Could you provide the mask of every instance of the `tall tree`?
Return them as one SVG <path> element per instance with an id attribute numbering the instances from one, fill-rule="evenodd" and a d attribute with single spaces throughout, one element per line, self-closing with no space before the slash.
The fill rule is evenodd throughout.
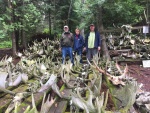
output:
<path id="1" fill-rule="evenodd" d="M 14 0 L 8 0 L 3 3 L 7 3 L 6 7 L 5 5 L 6 11 L 3 13 L 1 12 L 2 17 L 1 15 L 0 19 L 2 22 L 2 28 L 4 28 L 0 30 L 3 34 L 5 33 L 5 37 L 10 33 L 13 35 L 9 36 L 12 38 L 12 42 L 13 54 L 14 56 L 19 46 L 19 43 L 25 47 L 26 49 L 26 41 L 28 36 L 25 36 L 25 33 L 30 34 L 33 30 L 35 31 L 38 24 L 40 22 L 41 16 L 40 12 L 33 3 L 30 3 L 29 0 L 24 1 Z M 22 43 L 20 43 L 21 40 Z M 19 38 L 22 37 L 21 39 Z M 4 30 L 5 32 L 3 32 Z"/>
<path id="2" fill-rule="evenodd" d="M 16 40 L 14 28 L 13 28 L 11 33 L 12 41 L 12 50 L 14 56 L 16 53 Z M 9 22 L 11 26 L 12 25 L 14 21 L 14 12 L 13 5 L 11 0 L 8 0 L 8 7 L 10 8 L 11 12 L 10 11 L 11 18 Z"/>

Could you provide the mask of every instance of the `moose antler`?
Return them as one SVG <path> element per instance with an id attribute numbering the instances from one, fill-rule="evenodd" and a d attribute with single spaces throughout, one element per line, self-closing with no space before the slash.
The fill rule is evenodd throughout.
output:
<path id="1" fill-rule="evenodd" d="M 44 100 L 45 102 L 46 93 L 44 93 L 44 95 L 43 99 L 40 113 L 48 113 L 50 108 L 53 104 L 55 102 L 56 98 L 54 100 L 52 96 L 50 100 L 50 94 L 49 94 L 47 99 L 45 103 Z"/>
<path id="2" fill-rule="evenodd" d="M 39 92 L 43 92 L 48 89 L 52 86 L 52 84 L 56 82 L 57 76 L 56 76 L 52 74 L 49 79 L 38 91 Z"/>
<path id="3" fill-rule="evenodd" d="M 93 61 L 94 64 L 96 69 L 101 73 L 108 76 L 108 79 L 115 85 L 119 85 L 119 84 L 124 86 L 125 84 L 126 83 L 121 80 L 125 79 L 126 75 L 127 75 L 128 69 L 127 64 L 124 71 L 124 73 L 120 76 L 114 76 L 101 69 L 101 68 L 97 66 L 97 64 Z M 94 66 L 93 65 L 93 67 L 94 67 Z"/>
<path id="4" fill-rule="evenodd" d="M 16 104 L 20 104 L 24 98 L 25 98 L 30 95 L 31 95 L 30 92 L 24 92 L 20 93 L 16 93 L 13 99 L 6 110 L 5 113 L 10 113 L 14 108 Z"/>

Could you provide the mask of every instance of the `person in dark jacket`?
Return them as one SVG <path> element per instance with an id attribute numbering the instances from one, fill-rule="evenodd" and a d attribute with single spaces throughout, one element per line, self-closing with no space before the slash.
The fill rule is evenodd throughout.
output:
<path id="1" fill-rule="evenodd" d="M 68 54 L 70 58 L 72 64 L 74 64 L 73 57 L 73 49 L 74 39 L 73 34 L 69 31 L 69 27 L 67 25 L 65 26 L 64 27 L 64 32 L 62 34 L 60 41 L 60 49 L 62 52 L 62 63 L 65 64 L 65 60 L 67 55 Z"/>
<path id="2" fill-rule="evenodd" d="M 92 57 L 98 53 L 99 50 L 100 52 L 101 46 L 101 42 L 100 33 L 96 31 L 95 30 L 95 26 L 96 25 L 92 24 L 90 26 L 90 32 L 86 35 L 85 40 L 85 44 L 84 51 L 85 49 L 87 53 L 86 56 L 89 61 L 91 61 Z"/>
<path id="3" fill-rule="evenodd" d="M 77 27 L 77 29 L 75 29 L 74 42 L 74 48 L 75 54 L 76 52 L 78 56 L 79 54 L 80 58 L 80 63 L 82 63 L 82 53 L 84 42 L 83 36 L 80 35 L 80 31 Z"/>

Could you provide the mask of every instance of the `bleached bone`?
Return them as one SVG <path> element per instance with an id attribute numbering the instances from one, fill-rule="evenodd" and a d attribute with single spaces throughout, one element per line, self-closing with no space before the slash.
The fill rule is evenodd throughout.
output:
<path id="1" fill-rule="evenodd" d="M 137 99 L 136 98 L 136 103 L 139 105 L 150 104 L 150 92 L 144 92 L 137 94 L 139 95 Z"/>
<path id="2" fill-rule="evenodd" d="M 44 93 L 44 95 L 43 99 L 40 113 L 48 113 L 50 109 L 51 105 L 52 106 L 56 99 L 53 99 L 52 96 L 50 101 L 50 95 L 51 94 L 49 94 L 47 99 L 45 103 L 44 100 L 45 102 L 46 93 Z"/>
<path id="3" fill-rule="evenodd" d="M 124 74 L 123 73 L 117 62 L 116 63 L 115 65 L 116 67 L 120 73 L 120 74 Z"/>
<path id="4" fill-rule="evenodd" d="M 93 92 L 95 96 L 99 96 L 100 95 L 101 85 L 102 84 L 102 76 L 101 75 L 96 77 L 95 77 L 95 80 L 94 81 L 96 81 L 93 83 L 93 86 L 94 86 L 94 91 Z M 93 72 L 93 75 L 95 75 L 96 76 L 95 72 Z M 97 82 L 98 82 L 98 83 Z M 97 84 L 96 84 L 97 83 Z"/>
<path id="5" fill-rule="evenodd" d="M 121 81 L 127 78 L 126 77 L 126 76 L 128 72 L 128 68 L 127 64 L 124 70 L 124 73 L 120 76 L 114 76 L 108 73 L 97 66 L 97 64 L 93 61 L 95 66 L 92 67 L 96 68 L 100 73 L 104 73 L 102 74 L 107 75 L 108 79 L 115 85 L 120 85 L 118 84 L 123 85 L 125 85 L 125 82 Z"/>
<path id="6" fill-rule="evenodd" d="M 36 107 L 34 97 L 33 92 L 32 95 L 32 108 L 31 110 L 29 105 L 24 112 L 25 113 L 38 113 L 38 111 Z"/>
<path id="7" fill-rule="evenodd" d="M 28 88 L 27 88 L 29 92 L 33 92 L 31 93 L 36 92 L 37 92 L 38 89 L 40 85 L 41 80 L 40 82 L 37 80 L 33 82 L 28 84 Z"/>
<path id="8" fill-rule="evenodd" d="M 72 65 L 70 61 L 67 62 L 69 63 L 64 64 L 66 65 L 62 64 L 61 73 L 61 77 L 64 83 L 66 83 L 66 85 L 73 88 L 73 87 L 75 87 L 70 84 L 69 83 L 71 76 L 72 75 L 73 75 L 71 71 L 72 71 Z M 65 72 L 66 72 L 66 73 L 65 74 Z"/>
<path id="9" fill-rule="evenodd" d="M 104 93 L 102 93 L 100 97 L 96 97 L 96 108 L 98 113 L 101 113 L 103 109 L 101 108 L 103 108 L 104 100 Z"/>
<path id="10" fill-rule="evenodd" d="M 17 56 L 21 58 L 23 55 L 22 53 L 18 52 L 17 51 L 16 56 Z"/>
<path id="11" fill-rule="evenodd" d="M 77 95 L 78 94 L 72 93 L 72 97 L 71 100 L 72 98 L 72 103 L 81 109 L 85 110 L 87 112 L 85 113 L 89 113 L 89 111 L 86 105 L 83 101 L 83 100 L 80 99 Z"/>
<path id="12" fill-rule="evenodd" d="M 93 93 L 90 89 L 91 88 L 87 87 L 90 93 L 87 100 L 83 99 L 80 94 L 79 91 L 79 89 L 77 89 L 77 94 L 73 93 L 72 94 L 72 103 L 78 107 L 86 111 L 86 113 L 101 113 L 102 108 L 104 103 L 104 93 L 101 93 L 103 94 L 99 97 L 95 97 Z M 94 98 L 96 98 L 96 102 L 94 104 L 93 99 Z"/>
<path id="13" fill-rule="evenodd" d="M 42 55 L 44 52 L 43 48 L 39 48 L 41 49 L 37 51 L 37 54 Z"/>
<path id="14" fill-rule="evenodd" d="M 8 90 L 2 87 L 0 87 L 0 91 L 2 91 L 9 94 L 14 95 L 15 95 L 15 92 Z"/>
<path id="15" fill-rule="evenodd" d="M 20 105 L 22 101 L 22 99 L 23 99 L 30 95 L 30 93 L 28 92 L 23 92 L 21 93 L 16 93 L 16 94 L 12 101 L 9 105 L 5 112 L 6 113 L 10 113 L 14 108 L 16 104 Z"/>
<path id="16" fill-rule="evenodd" d="M 12 57 L 8 57 L 6 54 L 5 58 L 4 56 L 0 62 L 0 66 L 5 66 L 9 64 L 7 63 L 11 63 L 13 60 L 13 58 Z"/>
<path id="17" fill-rule="evenodd" d="M 94 106 L 92 102 L 93 96 L 93 94 L 91 90 L 87 87 L 90 93 L 88 97 L 88 100 L 86 101 L 82 98 L 80 94 L 79 89 L 77 89 L 77 94 L 80 99 L 84 102 L 87 107 L 89 111 L 93 111 L 94 110 Z"/>
<path id="18" fill-rule="evenodd" d="M 5 88 L 6 88 L 6 79 L 8 75 L 8 73 L 4 72 L 0 72 L 0 87 Z"/>
<path id="19" fill-rule="evenodd" d="M 70 79 L 70 75 L 68 74 L 64 74 L 66 73 L 61 72 L 61 76 L 62 80 L 67 86 L 69 88 L 75 88 L 75 86 L 73 86 L 73 85 L 69 83 Z"/>
<path id="20" fill-rule="evenodd" d="M 122 28 L 122 32 L 125 32 L 130 33 L 132 28 L 132 26 L 130 25 L 122 25 L 121 28 Z"/>
<path id="21" fill-rule="evenodd" d="M 86 104 L 90 112 L 94 112 L 95 110 L 94 104 L 93 104 L 92 100 L 94 97 L 93 93 L 88 87 L 89 92 L 88 101 L 87 99 Z"/>
<path id="22" fill-rule="evenodd" d="M 52 84 L 52 88 L 54 92 L 58 95 L 60 95 L 58 96 L 62 98 L 62 95 L 60 91 L 58 86 L 57 86 L 56 82 Z"/>
<path id="23" fill-rule="evenodd" d="M 13 81 L 12 79 L 13 78 L 9 76 L 13 76 L 11 75 L 8 76 L 10 77 L 9 82 L 9 86 L 15 86 L 19 85 L 22 81 L 25 82 L 29 81 L 28 80 L 28 78 L 27 74 L 23 73 L 19 73 L 17 78 Z"/>
<path id="24" fill-rule="evenodd" d="M 49 89 L 51 85 L 55 83 L 56 81 L 57 76 L 56 76 L 53 74 L 52 74 L 49 79 L 38 91 L 39 92 L 43 92 L 48 89 Z"/>
<path id="25" fill-rule="evenodd" d="M 44 74 L 46 71 L 46 66 L 43 64 L 41 64 L 40 68 L 40 72 Z"/>

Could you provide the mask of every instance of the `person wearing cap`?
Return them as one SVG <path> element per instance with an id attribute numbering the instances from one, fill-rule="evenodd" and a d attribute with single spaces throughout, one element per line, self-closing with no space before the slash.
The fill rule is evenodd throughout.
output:
<path id="1" fill-rule="evenodd" d="M 82 53 L 84 42 L 83 36 L 81 34 L 80 36 L 80 31 L 77 27 L 75 30 L 74 41 L 74 49 L 75 53 L 78 53 L 76 54 L 80 56 L 80 63 L 82 63 Z"/>
<path id="2" fill-rule="evenodd" d="M 70 58 L 72 64 L 74 64 L 73 57 L 73 49 L 72 51 L 74 42 L 73 34 L 69 31 L 69 28 L 66 24 L 64 27 L 64 33 L 63 31 L 62 35 L 60 39 L 60 49 L 62 52 L 62 63 L 65 64 L 65 60 L 67 55 L 68 54 Z"/>
<path id="3" fill-rule="evenodd" d="M 91 61 L 92 57 L 98 53 L 99 50 L 100 52 L 101 46 L 101 42 L 100 33 L 97 31 L 95 31 L 95 25 L 94 24 L 90 24 L 90 32 L 86 35 L 85 40 L 84 51 L 85 49 L 87 53 L 86 54 L 87 59 L 90 61 Z"/>

